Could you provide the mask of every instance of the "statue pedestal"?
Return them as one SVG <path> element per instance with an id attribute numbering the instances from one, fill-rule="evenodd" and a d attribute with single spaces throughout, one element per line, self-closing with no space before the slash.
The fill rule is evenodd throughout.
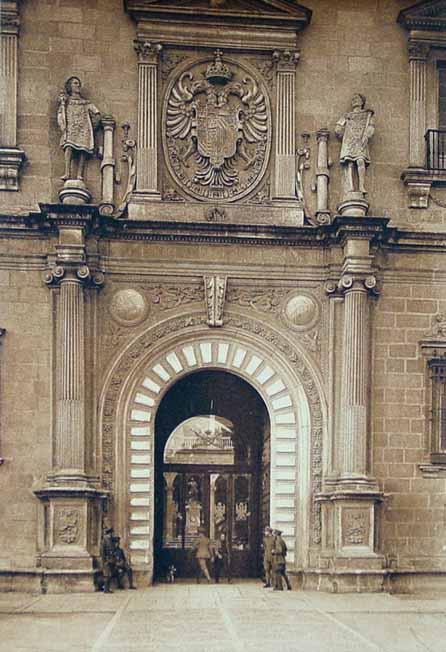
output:
<path id="1" fill-rule="evenodd" d="M 338 210 L 339 214 L 343 216 L 362 217 L 366 216 L 369 208 L 369 204 L 364 198 L 364 194 L 361 192 L 350 192 L 345 198 L 338 206 Z"/>
<path id="2" fill-rule="evenodd" d="M 63 189 L 59 191 L 59 198 L 63 204 L 71 204 L 78 205 L 90 203 L 92 196 L 85 184 L 82 180 L 72 179 L 68 179 L 64 184 Z"/>

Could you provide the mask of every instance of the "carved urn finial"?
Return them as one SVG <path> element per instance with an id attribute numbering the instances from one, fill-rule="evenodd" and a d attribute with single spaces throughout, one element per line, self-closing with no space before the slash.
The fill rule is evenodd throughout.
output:
<path id="1" fill-rule="evenodd" d="M 215 54 L 215 58 L 213 63 L 208 66 L 206 70 L 205 77 L 210 83 L 217 84 L 225 84 L 230 81 L 231 81 L 233 74 L 228 67 L 222 61 L 222 56 L 223 52 L 219 49 L 217 49 L 214 54 Z"/>

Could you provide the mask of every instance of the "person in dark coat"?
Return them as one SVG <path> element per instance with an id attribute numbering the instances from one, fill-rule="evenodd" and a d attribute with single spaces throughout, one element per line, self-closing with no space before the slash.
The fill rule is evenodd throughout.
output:
<path id="1" fill-rule="evenodd" d="M 114 554 L 115 550 L 114 533 L 113 528 L 107 528 L 101 542 L 100 552 L 102 564 L 102 572 L 104 580 L 103 587 L 103 591 L 106 593 L 112 593 L 111 586 L 113 579 L 117 578 L 117 571 L 115 558 Z"/>
<path id="2" fill-rule="evenodd" d="M 115 545 L 114 552 L 114 556 L 118 586 L 120 589 L 124 589 L 123 579 L 127 576 L 129 583 L 129 589 L 136 589 L 133 582 L 133 572 L 131 567 L 126 558 L 126 556 L 123 550 L 120 546 L 120 537 L 116 535 L 113 539 Z"/>
<path id="3" fill-rule="evenodd" d="M 275 580 L 274 585 L 274 590 L 283 590 L 282 580 L 284 579 L 288 590 L 291 590 L 291 586 L 286 571 L 286 561 L 287 547 L 285 542 L 282 537 L 282 531 L 276 529 L 274 532 L 274 542 L 272 551 L 274 576 Z"/>
<path id="4" fill-rule="evenodd" d="M 265 579 L 264 588 L 272 587 L 273 583 L 273 561 L 272 552 L 274 543 L 274 539 L 273 532 L 270 526 L 265 527 L 263 542 L 263 560 Z"/>
<path id="5" fill-rule="evenodd" d="M 214 572 L 215 582 L 219 584 L 221 573 L 223 572 L 229 583 L 232 581 L 231 572 L 231 565 L 230 552 L 227 539 L 225 532 L 222 532 L 219 537 L 214 547 Z"/>

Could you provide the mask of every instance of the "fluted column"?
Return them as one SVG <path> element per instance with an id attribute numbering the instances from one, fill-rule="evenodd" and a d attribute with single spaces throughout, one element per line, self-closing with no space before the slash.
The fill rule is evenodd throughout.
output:
<path id="1" fill-rule="evenodd" d="M 277 52 L 272 55 L 277 67 L 276 80 L 276 125 L 275 148 L 275 164 L 273 194 L 273 199 L 296 200 L 296 127 L 295 123 L 296 107 L 296 66 L 299 59 L 299 53 L 295 51 Z"/>
<path id="2" fill-rule="evenodd" d="M 90 271 L 86 265 L 74 266 L 69 264 L 65 266 L 57 265 L 45 276 L 45 282 L 50 285 L 59 287 L 56 321 L 56 361 L 55 412 L 53 470 L 54 475 L 73 480 L 83 480 L 86 476 L 85 389 L 85 329 L 84 306 L 84 284 L 91 282 L 99 286 L 102 281 L 102 275 L 91 278 Z"/>
<path id="3" fill-rule="evenodd" d="M 56 385 L 56 412 L 55 455 L 54 464 L 57 469 L 76 471 L 80 473 L 85 473 L 85 417 L 84 394 L 85 355 L 84 338 L 84 307 L 83 290 L 80 279 L 74 276 L 62 280 L 60 284 L 59 303 L 57 321 L 57 351 L 61 357 L 57 366 L 58 372 L 58 377 Z"/>
<path id="4" fill-rule="evenodd" d="M 427 59 L 429 52 L 429 45 L 415 41 L 409 40 L 409 47 L 410 89 L 410 120 L 409 127 L 410 131 L 409 144 L 409 163 L 410 167 L 424 168 L 426 163 L 425 158 L 426 107 L 426 87 Z"/>
<path id="5" fill-rule="evenodd" d="M 342 432 L 343 438 L 342 453 L 340 457 L 340 477 L 348 479 L 365 478 L 367 474 L 367 442 L 369 386 L 370 371 L 369 332 L 369 308 L 368 291 L 377 285 L 374 276 L 368 277 L 364 280 L 355 280 L 352 276 L 347 274 L 341 278 L 341 288 L 345 291 L 344 308 L 344 318 L 341 407 L 342 411 Z"/>
<path id="6" fill-rule="evenodd" d="M 137 150 L 137 169 L 136 192 L 148 195 L 153 199 L 161 199 L 158 182 L 158 65 L 159 55 L 162 49 L 161 45 L 139 40 L 135 40 L 135 50 L 138 56 L 138 127 Z"/>

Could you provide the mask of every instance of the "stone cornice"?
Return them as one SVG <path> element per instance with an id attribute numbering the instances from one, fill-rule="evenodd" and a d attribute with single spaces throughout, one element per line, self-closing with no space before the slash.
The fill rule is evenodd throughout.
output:
<path id="1" fill-rule="evenodd" d="M 323 225 L 287 226 L 219 223 L 215 222 L 193 222 L 118 220 L 105 216 L 100 216 L 96 205 L 73 206 L 61 204 L 40 204 L 41 211 L 20 215 L 0 215 L 0 235 L 4 237 L 48 237 L 56 235 L 59 227 L 67 226 L 81 227 L 87 237 L 91 234 L 98 238 L 116 240 L 161 241 L 231 244 L 309 247 L 316 248 L 331 246 L 341 246 L 347 238 L 368 239 L 373 247 L 377 246 L 395 251 L 405 250 L 446 251 L 446 230 L 423 231 L 414 229 L 389 226 L 389 219 L 382 217 L 355 218 L 351 217 L 336 217 L 331 224 Z"/>
<path id="2" fill-rule="evenodd" d="M 427 0 L 424 2 L 420 2 L 401 11 L 398 16 L 397 22 L 407 30 L 419 29 L 417 30 L 435 30 L 442 31 L 446 30 L 446 4 L 445 0 Z"/>
<path id="3" fill-rule="evenodd" d="M 291 0 L 258 0 L 250 6 L 246 4 L 233 2 L 231 6 L 225 6 L 225 2 L 218 6 L 212 6 L 211 2 L 207 7 L 202 4 L 198 5 L 192 0 L 187 4 L 172 4 L 158 0 L 125 0 L 124 5 L 125 9 L 139 25 L 143 22 L 155 19 L 183 22 L 192 21 L 195 25 L 199 22 L 215 24 L 215 22 L 231 23 L 239 26 L 244 25 L 249 29 L 255 26 L 264 25 L 272 27 L 285 25 L 293 28 L 297 31 L 301 31 L 310 23 L 312 14 L 311 10 Z"/>

